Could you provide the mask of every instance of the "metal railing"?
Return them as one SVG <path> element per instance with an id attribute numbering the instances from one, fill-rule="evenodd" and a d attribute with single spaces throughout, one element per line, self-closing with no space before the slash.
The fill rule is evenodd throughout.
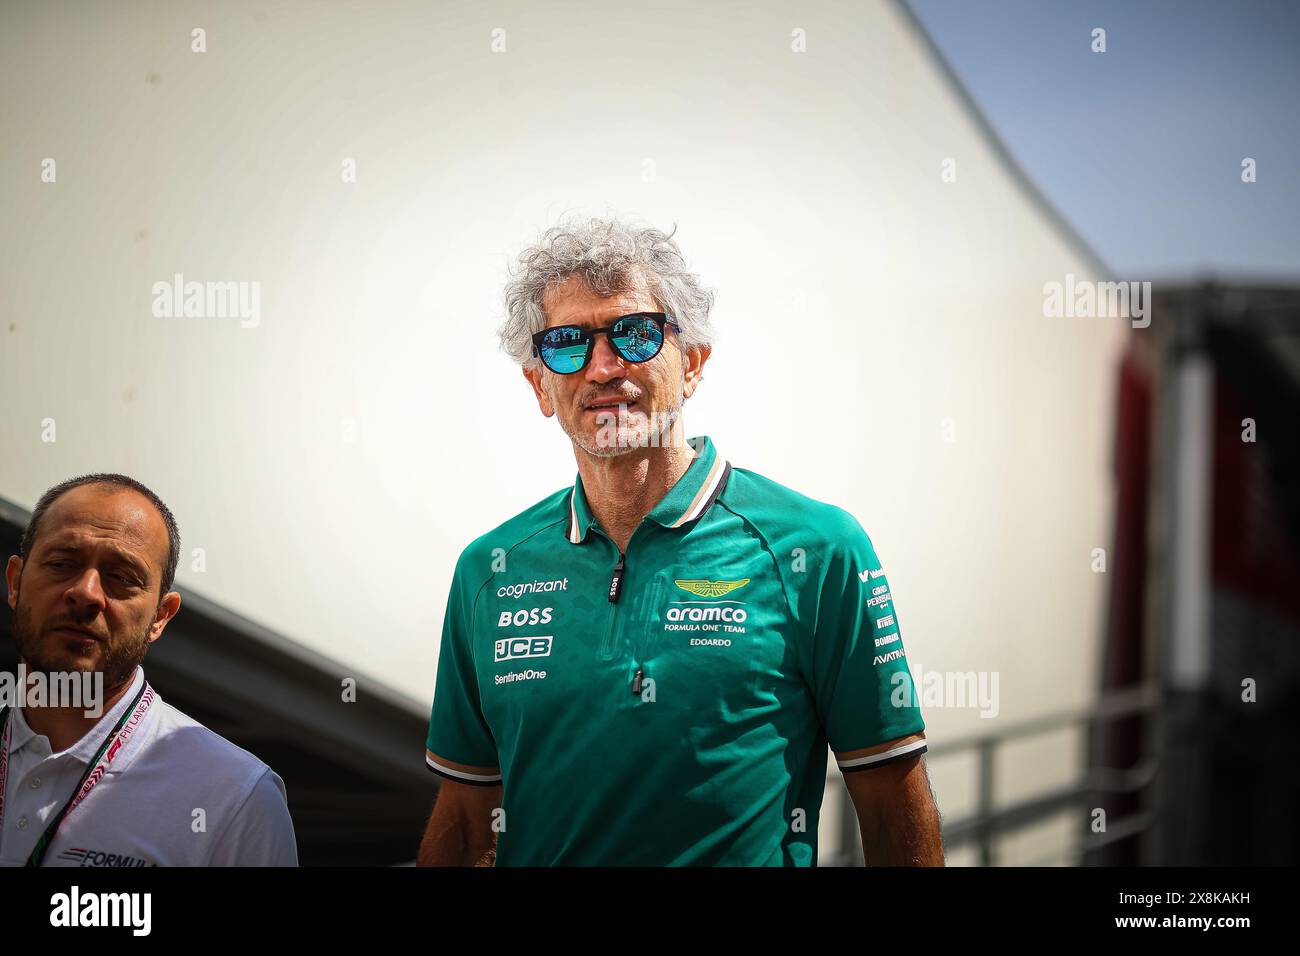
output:
<path id="1" fill-rule="evenodd" d="M 975 812 L 941 824 L 946 853 L 974 844 L 980 866 L 998 865 L 998 841 L 1024 828 L 1047 820 L 1069 808 L 1083 806 L 1100 794 L 1137 794 L 1153 782 L 1159 763 L 1146 733 L 1146 753 L 1134 767 L 1124 770 L 1088 767 L 1089 749 L 1099 727 L 1109 721 L 1154 712 L 1160 696 L 1155 684 L 1146 684 L 1104 695 L 1093 707 L 1059 712 L 1023 721 L 987 734 L 975 734 L 930 745 L 926 757 L 927 764 L 954 756 L 975 753 Z M 1084 725 L 1082 765 L 1075 783 L 1046 790 L 1036 795 L 997 807 L 995 798 L 1000 748 L 1008 743 Z M 827 835 L 833 843 L 821 853 L 821 865 L 842 866 L 863 865 L 856 814 L 840 773 L 830 761 L 824 805 L 831 802 L 840 824 Z M 1154 822 L 1154 813 L 1145 809 L 1108 822 L 1104 832 L 1093 833 L 1066 851 L 1067 862 L 1078 865 L 1084 853 L 1125 840 L 1147 831 Z M 1056 853 L 1034 863 L 1045 863 L 1062 856 Z"/>

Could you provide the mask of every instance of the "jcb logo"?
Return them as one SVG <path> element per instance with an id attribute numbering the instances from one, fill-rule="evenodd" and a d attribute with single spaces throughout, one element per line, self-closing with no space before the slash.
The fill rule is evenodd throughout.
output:
<path id="1" fill-rule="evenodd" d="M 495 658 L 496 662 L 520 658 L 546 657 L 551 654 L 552 636 L 522 637 L 500 639 L 495 642 Z"/>
<path id="2" fill-rule="evenodd" d="M 553 607 L 535 608 L 521 609 L 515 612 L 502 611 L 498 621 L 498 627 L 533 625 L 551 623 Z"/>

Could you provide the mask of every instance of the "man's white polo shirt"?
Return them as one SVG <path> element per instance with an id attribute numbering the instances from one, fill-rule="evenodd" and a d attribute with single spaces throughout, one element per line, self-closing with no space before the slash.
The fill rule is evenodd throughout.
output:
<path id="1" fill-rule="evenodd" d="M 65 817 L 45 855 L 44 866 L 297 866 L 297 848 L 283 782 L 266 764 L 163 701 L 156 695 L 130 740 L 81 804 Z M 144 684 L 144 670 L 138 667 L 130 688 L 81 740 L 61 753 L 51 753 L 49 739 L 32 731 L 18 707 L 9 710 L 10 744 L 0 843 L 0 866 L 23 866 L 49 823 L 71 797 L 86 768 Z"/>

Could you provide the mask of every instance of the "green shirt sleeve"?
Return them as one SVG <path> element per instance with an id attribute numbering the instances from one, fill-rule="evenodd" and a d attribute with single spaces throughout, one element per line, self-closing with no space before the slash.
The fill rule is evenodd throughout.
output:
<path id="1" fill-rule="evenodd" d="M 465 554 L 457 561 L 444 618 L 434 696 L 426 744 L 428 753 L 426 760 L 435 772 L 458 779 L 435 764 L 434 757 L 479 768 L 497 768 L 498 756 L 495 741 L 482 712 L 472 641 L 472 612 L 474 595 L 466 593 Z M 478 783 L 500 782 L 498 774 L 496 780 L 468 779 L 463 782 Z"/>
<path id="2" fill-rule="evenodd" d="M 889 585 L 869 537 L 854 517 L 838 508 L 838 519 L 830 523 L 832 532 L 824 548 L 827 557 L 816 603 L 811 660 L 811 685 L 828 742 L 836 753 L 866 748 L 922 731 L 925 727 L 915 695 Z"/>

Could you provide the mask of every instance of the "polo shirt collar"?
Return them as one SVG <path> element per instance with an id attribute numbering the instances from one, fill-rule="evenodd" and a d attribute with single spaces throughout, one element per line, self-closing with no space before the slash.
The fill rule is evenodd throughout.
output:
<path id="1" fill-rule="evenodd" d="M 686 440 L 697 453 L 687 470 L 646 516 L 666 528 L 680 528 L 700 518 L 717 499 L 725 486 L 732 466 L 718 454 L 709 436 L 695 436 Z M 569 498 L 568 539 L 576 544 L 585 540 L 587 532 L 595 520 L 587 501 L 579 472 Z"/>
<path id="2" fill-rule="evenodd" d="M 127 690 L 111 709 L 102 715 L 84 736 L 63 753 L 87 765 L 93 758 L 107 735 L 130 706 L 145 680 L 142 667 L 137 666 L 133 680 Z M 25 746 L 39 739 L 44 742 L 42 757 L 50 753 L 48 739 L 43 735 L 39 735 L 28 725 L 21 708 L 14 708 L 10 715 L 11 726 L 10 755 L 15 754 Z"/>

